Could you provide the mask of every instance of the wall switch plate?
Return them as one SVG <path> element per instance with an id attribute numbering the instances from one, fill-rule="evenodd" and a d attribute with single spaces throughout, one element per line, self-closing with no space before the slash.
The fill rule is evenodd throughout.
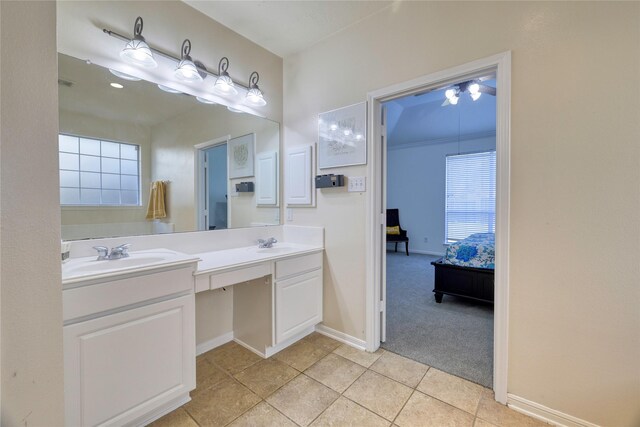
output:
<path id="1" fill-rule="evenodd" d="M 286 209 L 287 217 L 287 221 L 293 221 L 293 209 L 289 208 Z"/>
<path id="2" fill-rule="evenodd" d="M 354 177 L 356 176 L 352 177 L 348 177 L 348 192 L 362 192 L 366 191 L 366 177 L 362 176 Z"/>

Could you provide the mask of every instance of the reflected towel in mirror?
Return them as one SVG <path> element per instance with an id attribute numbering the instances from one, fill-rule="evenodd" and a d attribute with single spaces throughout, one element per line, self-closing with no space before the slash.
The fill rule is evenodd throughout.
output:
<path id="1" fill-rule="evenodd" d="M 151 183 L 151 188 L 148 207 L 146 217 L 147 220 L 151 220 L 163 218 L 166 218 L 165 200 L 166 192 L 166 184 L 162 181 L 155 181 Z"/>

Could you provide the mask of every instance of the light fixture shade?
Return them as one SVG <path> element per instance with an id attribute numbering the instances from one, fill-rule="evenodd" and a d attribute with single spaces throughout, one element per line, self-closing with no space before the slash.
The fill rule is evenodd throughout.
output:
<path id="1" fill-rule="evenodd" d="M 189 39 L 185 39 L 182 45 L 182 51 L 181 60 L 176 68 L 174 72 L 175 77 L 183 81 L 189 82 L 193 82 L 202 81 L 203 79 L 199 71 L 189 55 L 191 48 L 191 43 Z"/>
<path id="2" fill-rule="evenodd" d="M 164 85 L 158 84 L 158 88 L 165 92 L 175 94 L 181 94 L 182 92 L 180 91 Z"/>
<path id="3" fill-rule="evenodd" d="M 454 95 L 453 97 L 449 98 L 448 99 L 450 103 L 450 104 L 455 105 L 458 103 L 459 97 Z"/>
<path id="4" fill-rule="evenodd" d="M 208 99 L 198 96 L 197 95 L 196 100 L 199 102 L 205 104 L 213 105 L 217 103 L 216 102 L 208 100 Z"/>
<path id="5" fill-rule="evenodd" d="M 478 83 L 472 83 L 468 86 L 468 90 L 470 94 L 479 93 L 480 87 Z"/>
<path id="6" fill-rule="evenodd" d="M 120 57 L 125 61 L 135 65 L 147 68 L 153 68 L 157 67 L 157 63 L 154 58 L 152 53 L 143 36 L 141 35 L 143 26 L 143 22 L 141 17 L 138 17 L 135 22 L 134 27 L 134 38 L 128 42 L 120 53 Z"/>
<path id="7" fill-rule="evenodd" d="M 471 92 L 470 95 L 473 101 L 475 101 L 479 99 L 481 95 L 481 92 Z"/>
<path id="8" fill-rule="evenodd" d="M 453 98 L 456 94 L 456 90 L 451 88 L 445 91 L 445 96 L 448 100 L 449 99 Z"/>
<path id="9" fill-rule="evenodd" d="M 125 73 L 120 72 L 116 70 L 110 69 L 108 70 L 114 75 L 122 79 L 130 81 L 140 81 L 141 79 L 137 77 L 132 76 Z"/>
<path id="10" fill-rule="evenodd" d="M 259 80 L 259 75 L 257 72 L 253 72 L 250 76 L 249 80 L 250 84 L 249 89 L 245 98 L 245 103 L 248 105 L 261 107 L 267 104 L 262 92 L 259 88 L 257 84 Z"/>
<path id="11" fill-rule="evenodd" d="M 237 90 L 233 81 L 229 75 L 228 72 L 229 61 L 227 57 L 223 57 L 219 62 L 218 71 L 218 76 L 216 80 L 213 88 L 216 93 L 223 95 L 237 95 Z"/>
<path id="12" fill-rule="evenodd" d="M 194 63 L 189 59 L 182 59 L 176 68 L 174 72 L 175 77 L 183 81 L 191 82 L 202 81 L 203 79 Z"/>

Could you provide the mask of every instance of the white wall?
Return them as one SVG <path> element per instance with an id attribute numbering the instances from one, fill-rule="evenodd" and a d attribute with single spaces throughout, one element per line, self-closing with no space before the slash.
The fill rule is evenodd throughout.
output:
<path id="1" fill-rule="evenodd" d="M 388 149 L 387 166 L 387 208 L 399 208 L 401 226 L 408 231 L 410 252 L 426 253 L 438 255 L 444 255 L 446 248 L 444 244 L 445 234 L 445 187 L 446 171 L 445 167 L 446 155 L 459 153 L 485 151 L 495 149 L 495 136 L 483 138 L 468 139 L 457 142 L 442 142 L 415 144 Z M 399 250 L 404 248 L 404 244 L 400 243 Z M 387 248 L 394 248 L 390 242 Z M 429 242 L 423 242 L 426 236 Z"/>
<path id="2" fill-rule="evenodd" d="M 635 424 L 640 416 L 640 372 L 634 368 L 640 358 L 639 310 L 640 244 L 640 119 L 640 3 L 523 2 L 394 2 L 389 8 L 327 38 L 302 53 L 284 59 L 285 147 L 317 141 L 317 113 L 366 100 L 367 92 L 511 49 L 512 53 L 510 295 L 508 392 L 593 423 L 621 426 Z M 361 193 L 318 192 L 317 209 L 295 209 L 293 223 L 326 226 L 325 325 L 363 340 L 365 325 L 365 202 Z M 334 173 L 366 175 L 366 167 L 335 168 Z"/>
<path id="3" fill-rule="evenodd" d="M 62 426 L 64 422 L 63 391 L 62 294 L 60 264 L 60 220 L 57 159 L 58 108 L 55 6 L 54 2 L 0 2 L 0 77 L 0 145 L 1 149 L 0 168 L 1 232 L 0 236 L 1 326 L 0 344 L 1 348 L 1 425 Z"/>

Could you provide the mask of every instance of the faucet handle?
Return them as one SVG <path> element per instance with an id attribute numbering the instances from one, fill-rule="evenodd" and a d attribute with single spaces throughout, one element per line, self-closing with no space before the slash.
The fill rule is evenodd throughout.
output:
<path id="1" fill-rule="evenodd" d="M 123 244 L 122 244 L 112 249 L 112 252 L 116 251 L 117 252 L 121 254 L 121 257 L 127 257 L 129 256 L 128 251 L 129 247 L 131 247 L 131 244 L 127 243 Z"/>
<path id="2" fill-rule="evenodd" d="M 93 249 L 95 249 L 98 253 L 98 259 L 96 260 L 103 260 L 107 258 L 108 256 L 109 251 L 108 247 L 102 246 L 94 246 Z"/>

